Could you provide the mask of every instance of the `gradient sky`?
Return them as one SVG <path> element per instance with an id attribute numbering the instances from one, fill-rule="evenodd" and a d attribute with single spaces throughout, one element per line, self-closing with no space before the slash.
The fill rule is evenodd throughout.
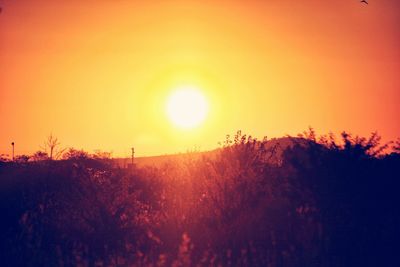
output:
<path id="1" fill-rule="evenodd" d="M 0 1 L 1 10 L 0 17 L 0 153 L 10 153 L 10 142 L 15 141 L 17 154 L 35 152 L 50 133 L 58 137 L 63 147 L 82 148 L 90 152 L 96 149 L 111 151 L 117 156 L 128 156 L 133 145 L 139 156 L 181 152 L 196 146 L 203 150 L 217 147 L 217 142 L 223 140 L 226 134 L 240 129 L 257 137 L 296 134 L 312 126 L 320 133 L 347 131 L 365 136 L 376 129 L 387 141 L 400 137 L 400 0 L 370 0 L 369 6 L 355 0 L 323 1 L 319 0 L 297 1 L 274 0 L 252 1 L 165 1 L 93 1 L 11 1 Z M 203 126 L 189 131 L 179 130 L 166 119 L 165 100 L 173 89 L 182 84 L 198 86 L 210 101 L 209 115 Z"/>

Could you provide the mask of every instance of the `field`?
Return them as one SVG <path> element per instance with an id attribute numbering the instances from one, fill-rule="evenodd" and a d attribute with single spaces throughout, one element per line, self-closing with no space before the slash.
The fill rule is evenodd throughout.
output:
<path id="1" fill-rule="evenodd" d="M 398 190 L 400 173 L 400 156 L 397 143 L 390 148 L 391 152 L 383 153 L 376 134 L 366 139 L 343 134 L 340 141 L 328 137 L 316 138 L 312 131 L 300 137 L 258 141 L 238 133 L 233 139 L 227 138 L 219 149 L 205 153 L 190 153 L 173 156 L 147 159 L 147 163 L 157 162 L 151 166 L 139 158 L 135 168 L 122 168 L 115 159 L 94 157 L 83 153 L 69 154 L 61 160 L 31 160 L 0 163 L 1 201 L 0 211 L 2 215 L 0 252 L 2 266 L 279 266 L 398 266 L 399 260 L 397 255 L 400 219 Z"/>

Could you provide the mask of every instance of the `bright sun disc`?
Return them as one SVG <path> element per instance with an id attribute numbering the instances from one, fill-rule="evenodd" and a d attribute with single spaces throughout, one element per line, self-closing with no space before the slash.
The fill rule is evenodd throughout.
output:
<path id="1" fill-rule="evenodd" d="M 205 119 L 208 112 L 208 104 L 205 97 L 200 91 L 195 88 L 191 87 L 181 87 L 174 91 L 169 97 L 167 101 L 167 106 L 166 106 L 168 118 L 170 119 L 173 124 L 180 128 L 186 129 L 190 129 L 199 126 Z"/>

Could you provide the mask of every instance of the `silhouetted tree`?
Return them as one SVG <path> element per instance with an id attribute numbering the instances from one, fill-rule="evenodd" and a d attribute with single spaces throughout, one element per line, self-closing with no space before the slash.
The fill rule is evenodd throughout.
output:
<path id="1" fill-rule="evenodd" d="M 41 161 L 48 160 L 49 158 L 48 154 L 46 152 L 40 151 L 35 152 L 31 157 L 30 157 L 32 161 Z"/>
<path id="2" fill-rule="evenodd" d="M 58 138 L 54 137 L 51 133 L 47 138 L 47 139 L 44 143 L 43 150 L 47 153 L 48 150 L 49 158 L 50 160 L 57 159 L 63 154 L 64 150 L 65 149 L 59 149 L 60 141 L 59 143 Z"/>
<path id="3" fill-rule="evenodd" d="M 15 162 L 20 163 L 27 163 L 29 161 L 31 157 L 28 155 L 19 155 L 15 157 Z"/>
<path id="4" fill-rule="evenodd" d="M 78 160 L 83 159 L 87 159 L 89 158 L 89 154 L 86 152 L 82 150 L 78 150 L 73 148 L 69 148 L 66 152 L 63 153 L 62 158 L 65 159 L 73 159 Z"/>

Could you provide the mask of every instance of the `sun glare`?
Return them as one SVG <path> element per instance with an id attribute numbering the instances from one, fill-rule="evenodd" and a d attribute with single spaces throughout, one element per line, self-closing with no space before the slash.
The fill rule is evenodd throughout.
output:
<path id="1" fill-rule="evenodd" d="M 204 95 L 196 88 L 188 86 L 178 88 L 171 93 L 167 100 L 166 111 L 168 117 L 173 124 L 179 128 L 186 129 L 191 129 L 196 127 L 200 125 L 205 119 L 207 115 L 208 111 L 208 104 L 206 99 Z"/>

